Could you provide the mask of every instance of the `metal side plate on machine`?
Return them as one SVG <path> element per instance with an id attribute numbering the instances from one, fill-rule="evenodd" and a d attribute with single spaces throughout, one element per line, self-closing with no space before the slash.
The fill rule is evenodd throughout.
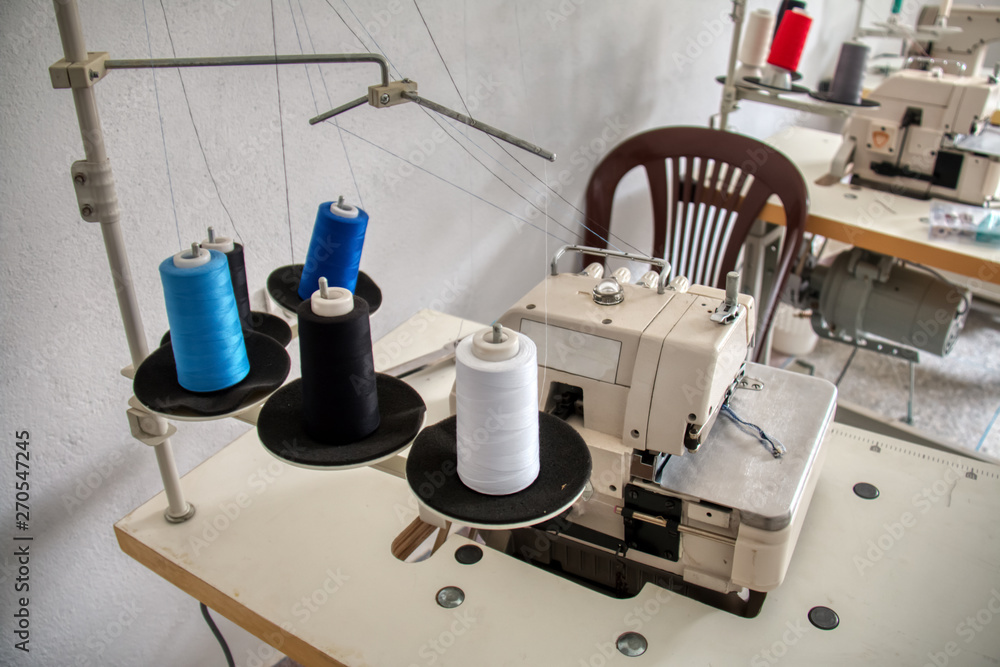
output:
<path id="1" fill-rule="evenodd" d="M 691 497 L 740 511 L 743 524 L 771 531 L 780 530 L 790 523 L 802 497 L 807 479 L 816 461 L 836 404 L 836 387 L 824 380 L 748 362 L 745 372 L 765 385 L 761 391 L 735 391 L 729 405 L 742 419 L 757 425 L 788 449 L 781 458 L 775 459 L 756 438 L 740 430 L 731 420 L 720 417 L 703 445 L 696 454 L 672 457 L 663 467 L 661 486 L 669 492 Z"/>

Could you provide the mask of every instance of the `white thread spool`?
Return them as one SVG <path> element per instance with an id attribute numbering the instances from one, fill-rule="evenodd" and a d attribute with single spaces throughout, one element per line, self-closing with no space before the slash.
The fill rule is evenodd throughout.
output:
<path id="1" fill-rule="evenodd" d="M 526 489 L 537 477 L 539 470 L 538 401 L 537 384 L 537 350 L 529 338 L 504 327 L 500 331 L 501 342 L 493 342 L 494 331 L 472 335 L 461 341 L 456 351 L 457 472 L 462 482 L 474 491 L 489 495 L 506 495 Z"/>
<path id="2" fill-rule="evenodd" d="M 737 80 L 745 77 L 760 77 L 769 51 L 775 24 L 775 16 L 771 11 L 764 9 L 757 9 L 750 14 L 744 34 L 739 53 L 739 59 L 742 65 L 737 75 Z"/>

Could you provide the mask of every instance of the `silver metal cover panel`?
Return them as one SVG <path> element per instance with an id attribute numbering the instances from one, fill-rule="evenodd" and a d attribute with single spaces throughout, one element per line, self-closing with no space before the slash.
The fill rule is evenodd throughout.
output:
<path id="1" fill-rule="evenodd" d="M 968 135 L 964 136 L 954 143 L 956 148 L 992 157 L 1000 157 L 1000 132 L 991 126 L 987 126 L 979 135 Z"/>
<path id="2" fill-rule="evenodd" d="M 760 391 L 739 389 L 735 392 L 730 404 L 735 413 L 744 420 L 757 425 L 787 448 L 786 455 L 776 460 L 755 436 L 745 433 L 732 421 L 723 415 L 718 418 L 706 440 L 698 451 L 672 457 L 664 467 L 660 485 L 669 492 L 681 494 L 740 511 L 742 524 L 771 531 L 781 530 L 790 523 L 800 503 L 808 475 L 814 465 L 829 424 L 834 416 L 837 390 L 829 381 L 748 362 L 745 374 L 763 381 L 764 389 Z"/>

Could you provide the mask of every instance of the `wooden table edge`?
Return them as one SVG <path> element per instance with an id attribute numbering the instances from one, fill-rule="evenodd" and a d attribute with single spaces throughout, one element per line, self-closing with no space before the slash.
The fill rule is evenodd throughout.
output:
<path id="1" fill-rule="evenodd" d="M 920 242 L 882 233 L 875 229 L 858 227 L 810 214 L 805 227 L 807 232 L 895 257 L 904 255 L 907 260 L 994 284 L 1000 284 L 1000 263 L 984 259 L 972 257 L 940 247 L 932 247 Z M 760 219 L 774 224 L 785 225 L 784 209 L 779 205 L 768 202 L 761 213 Z M 974 262 L 979 270 L 973 272 L 968 265 Z M 857 240 L 863 236 L 865 240 L 860 245 Z"/>
<path id="2" fill-rule="evenodd" d="M 121 551 L 184 592 L 224 616 L 256 637 L 299 663 L 327 667 L 348 667 L 300 638 L 237 602 L 214 587 L 143 543 L 116 524 L 114 529 Z"/>

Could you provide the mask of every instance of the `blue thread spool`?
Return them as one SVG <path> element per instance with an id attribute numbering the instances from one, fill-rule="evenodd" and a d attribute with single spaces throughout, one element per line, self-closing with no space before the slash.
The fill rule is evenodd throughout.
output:
<path id="1" fill-rule="evenodd" d="M 183 388 L 195 392 L 209 392 L 229 388 L 245 378 L 250 370 L 226 255 L 216 250 L 202 250 L 192 243 L 192 249 L 167 258 L 159 266 L 163 286 L 178 381 Z"/>
<path id="2" fill-rule="evenodd" d="M 319 287 L 319 277 L 325 277 L 330 287 L 341 287 L 355 292 L 360 262 L 369 216 L 365 211 L 345 203 L 342 196 L 337 202 L 326 202 L 320 205 L 298 289 L 298 296 L 306 301 Z"/>

